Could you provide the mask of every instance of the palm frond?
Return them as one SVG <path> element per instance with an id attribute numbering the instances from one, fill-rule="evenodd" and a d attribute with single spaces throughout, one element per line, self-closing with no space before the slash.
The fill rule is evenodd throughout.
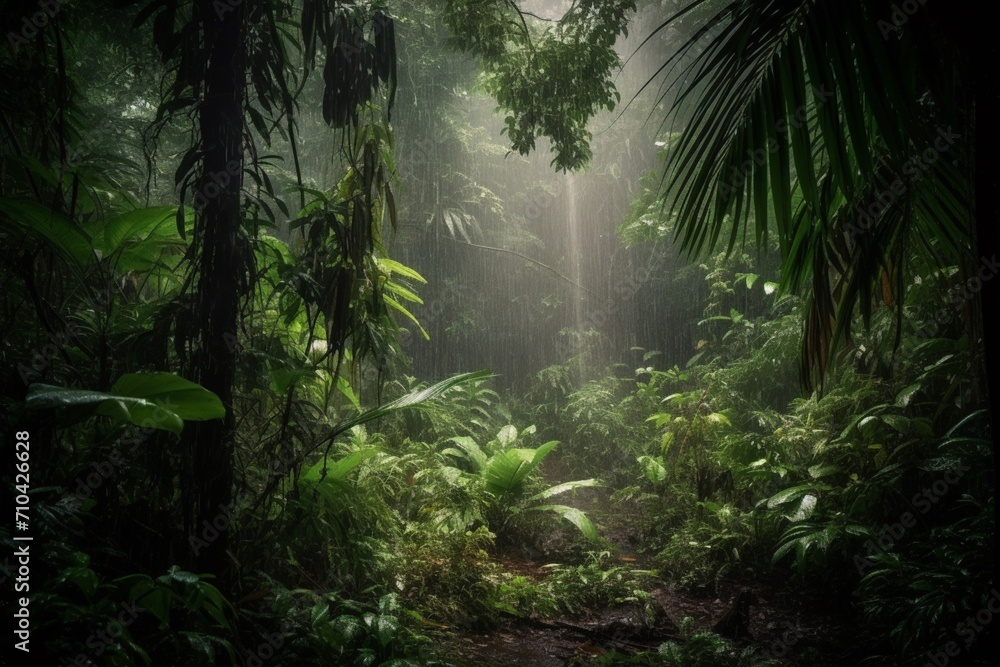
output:
<path id="1" fill-rule="evenodd" d="M 940 45 L 947 37 L 935 29 L 933 12 L 924 7 L 898 29 L 887 22 L 893 11 L 891 2 L 812 0 L 740 1 L 721 8 L 666 64 L 679 91 L 668 115 L 685 125 L 667 158 L 662 184 L 664 205 L 676 218 L 675 237 L 692 256 L 709 252 L 724 244 L 730 253 L 753 225 L 756 243 L 763 246 L 774 233 L 783 258 L 782 283 L 786 291 L 812 286 L 802 351 L 807 386 L 813 368 L 822 375 L 839 342 L 850 339 L 850 327 L 857 311 L 867 323 L 875 302 L 898 303 L 902 271 L 913 238 L 928 239 L 946 264 L 957 264 L 972 253 L 971 189 L 964 146 L 968 140 L 953 129 L 964 127 L 968 111 L 957 103 L 964 84 L 944 60 L 926 71 L 910 66 L 928 41 Z"/>

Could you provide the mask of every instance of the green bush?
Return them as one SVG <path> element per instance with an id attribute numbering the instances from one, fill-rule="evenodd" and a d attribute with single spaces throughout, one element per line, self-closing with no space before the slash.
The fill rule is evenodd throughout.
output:
<path id="1" fill-rule="evenodd" d="M 621 565 L 612 565 L 610 551 L 590 552 L 586 563 L 577 566 L 557 565 L 548 566 L 551 572 L 545 583 L 562 608 L 570 614 L 578 614 L 588 609 L 596 609 L 626 603 L 647 604 L 651 599 L 647 591 L 653 579 L 653 573 Z"/>
<path id="2" fill-rule="evenodd" d="M 427 619 L 446 625 L 462 624 L 480 627 L 490 625 L 494 621 L 491 600 L 495 598 L 498 584 L 499 568 L 490 558 L 488 553 L 493 547 L 495 536 L 484 527 L 469 531 L 448 531 L 426 524 L 408 524 L 397 547 L 399 555 L 395 585 L 403 602 Z"/>

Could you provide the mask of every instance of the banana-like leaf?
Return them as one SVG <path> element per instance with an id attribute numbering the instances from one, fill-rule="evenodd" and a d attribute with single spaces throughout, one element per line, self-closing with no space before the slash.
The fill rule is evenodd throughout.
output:
<path id="1" fill-rule="evenodd" d="M 427 282 L 423 276 L 415 270 L 397 261 L 386 258 L 379 258 L 375 261 L 389 274 L 394 273 L 423 284 Z"/>
<path id="2" fill-rule="evenodd" d="M 141 398 L 162 405 L 185 420 L 201 421 L 225 417 L 225 409 L 217 396 L 195 383 L 170 373 L 124 374 L 111 388 L 111 394 Z"/>
<path id="3" fill-rule="evenodd" d="M 501 428 L 497 435 L 497 440 L 502 448 L 509 448 L 517 441 L 518 433 L 516 427 L 508 424 Z"/>
<path id="4" fill-rule="evenodd" d="M 430 340 L 429 334 L 427 332 L 412 313 L 393 298 L 387 295 L 383 295 L 383 300 L 387 304 L 398 312 L 399 312 L 417 326 L 425 340 Z"/>
<path id="5" fill-rule="evenodd" d="M 444 452 L 454 452 L 462 455 L 473 464 L 476 471 L 481 471 L 487 466 L 487 456 L 473 439 L 467 436 L 457 436 L 449 439 L 450 442 L 454 443 L 458 449 L 450 448 Z"/>
<path id="6" fill-rule="evenodd" d="M 903 408 L 907 407 L 913 399 L 915 395 L 919 393 L 923 386 L 922 382 L 918 382 L 910 385 L 898 393 L 896 397 L 896 406 Z"/>
<path id="7" fill-rule="evenodd" d="M 803 495 L 797 505 L 792 507 L 792 512 L 784 515 L 786 519 L 792 522 L 799 522 L 810 518 L 816 509 L 817 501 L 816 496 L 809 494 Z"/>
<path id="8" fill-rule="evenodd" d="M 169 373 L 146 374 L 128 374 L 119 379 L 108 393 L 86 390 L 71 389 L 38 383 L 30 385 L 25 405 L 30 409 L 64 409 L 72 422 L 81 421 L 95 415 L 107 416 L 117 420 L 145 427 L 167 430 L 179 435 L 186 420 L 201 421 L 225 417 L 225 409 L 219 397 L 197 384 Z"/>
<path id="9" fill-rule="evenodd" d="M 323 498 L 330 508 L 335 508 L 341 500 L 341 494 L 349 492 L 351 488 L 345 480 L 346 476 L 363 462 L 374 456 L 378 453 L 377 448 L 371 447 L 355 451 L 336 462 L 329 462 L 325 457 L 306 470 L 299 480 L 299 488 L 305 493 L 312 492 Z"/>
<path id="10" fill-rule="evenodd" d="M 767 500 L 767 507 L 771 509 L 784 504 L 800 499 L 804 496 L 815 492 L 817 486 L 808 484 L 806 485 L 801 485 L 782 490 Z"/>
<path id="11" fill-rule="evenodd" d="M 528 508 L 532 511 L 547 511 L 552 512 L 576 526 L 587 539 L 594 541 L 598 539 L 597 529 L 584 512 L 576 508 L 562 505 L 544 505 Z"/>
<path id="12" fill-rule="evenodd" d="M 637 461 L 643 469 L 647 478 L 652 484 L 659 484 L 663 482 L 667 479 L 667 472 L 664 466 L 662 457 L 644 456 L 637 457 Z"/>

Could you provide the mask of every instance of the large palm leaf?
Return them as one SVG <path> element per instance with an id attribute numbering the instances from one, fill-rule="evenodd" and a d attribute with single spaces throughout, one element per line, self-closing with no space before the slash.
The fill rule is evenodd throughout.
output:
<path id="1" fill-rule="evenodd" d="M 935 8 L 925 5 L 902 22 L 890 2 L 853 0 L 738 0 L 711 14 L 704 27 L 683 45 L 662 67 L 672 85 L 660 90 L 677 90 L 670 117 L 682 126 L 670 151 L 663 179 L 665 203 L 676 217 L 675 232 L 684 249 L 695 255 L 726 243 L 730 252 L 752 226 L 759 245 L 775 234 L 781 253 L 783 286 L 793 291 L 812 281 L 803 344 L 804 379 L 808 385 L 813 368 L 821 375 L 838 341 L 850 335 L 850 325 L 857 311 L 867 320 L 875 302 L 898 303 L 905 261 L 913 251 L 926 254 L 938 265 L 960 265 L 972 255 L 971 182 L 968 176 L 968 109 L 962 102 L 966 87 L 948 35 L 935 24 Z M 688 2 L 678 16 L 718 5 L 710 0 Z"/>

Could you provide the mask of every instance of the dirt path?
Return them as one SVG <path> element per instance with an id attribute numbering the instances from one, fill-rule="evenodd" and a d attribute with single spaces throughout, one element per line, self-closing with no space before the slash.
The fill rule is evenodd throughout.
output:
<path id="1" fill-rule="evenodd" d="M 616 609 L 588 609 L 581 617 L 548 619 L 544 622 L 505 618 L 495 630 L 486 634 L 468 633 L 448 639 L 442 651 L 457 663 L 471 667 L 563 667 L 573 660 L 573 664 L 586 664 L 610 650 L 633 653 L 641 647 L 653 652 L 667 637 L 629 640 L 624 644 L 609 641 L 607 636 L 591 635 L 552 625 L 562 622 L 589 628 L 606 627 Z M 827 600 L 803 598 L 801 593 L 790 593 L 771 586 L 756 584 L 751 587 L 755 600 L 749 623 L 752 641 L 759 655 L 790 665 L 837 667 L 857 664 L 858 656 L 851 653 L 861 645 L 849 620 L 832 610 Z M 583 489 L 568 503 L 586 511 L 599 526 L 602 534 L 615 546 L 613 562 L 647 570 L 652 566 L 650 559 L 638 552 L 643 537 L 636 533 L 639 524 L 609 502 L 609 491 L 602 489 Z M 677 590 L 660 580 L 649 592 L 675 624 L 691 619 L 685 630 L 689 633 L 708 631 L 730 607 L 741 586 L 735 583 L 721 585 L 717 594 Z M 556 554 L 528 556 L 516 550 L 498 554 L 497 561 L 505 571 L 540 582 L 549 574 L 544 565 L 560 560 Z M 560 535 L 552 535 L 552 542 L 560 543 Z"/>
<path id="2" fill-rule="evenodd" d="M 531 627 L 524 624 L 510 624 L 488 635 L 472 635 L 460 637 L 446 651 L 471 667 L 475 665 L 485 667 L 562 667 L 574 656 L 585 650 L 586 642 L 582 642 L 579 637 L 566 630 L 552 632 Z"/>
<path id="3" fill-rule="evenodd" d="M 580 665 L 613 649 L 622 652 L 634 651 L 635 647 L 628 647 L 586 638 L 569 630 L 543 630 L 526 623 L 508 622 L 492 633 L 466 635 L 450 641 L 445 653 L 461 664 L 472 667 L 564 667 L 574 657 L 582 659 Z M 758 654 L 788 665 L 820 667 L 844 667 L 856 665 L 861 657 L 853 652 L 849 629 L 835 619 L 812 618 L 808 624 L 787 627 L 766 619 L 768 610 L 760 613 L 751 626 Z M 713 606 L 698 600 L 684 600 L 673 596 L 674 607 L 694 612 Z M 655 652 L 659 643 L 647 644 L 647 651 Z M 656 596 L 669 604 L 672 596 Z M 696 626 L 703 625 L 696 620 Z"/>

